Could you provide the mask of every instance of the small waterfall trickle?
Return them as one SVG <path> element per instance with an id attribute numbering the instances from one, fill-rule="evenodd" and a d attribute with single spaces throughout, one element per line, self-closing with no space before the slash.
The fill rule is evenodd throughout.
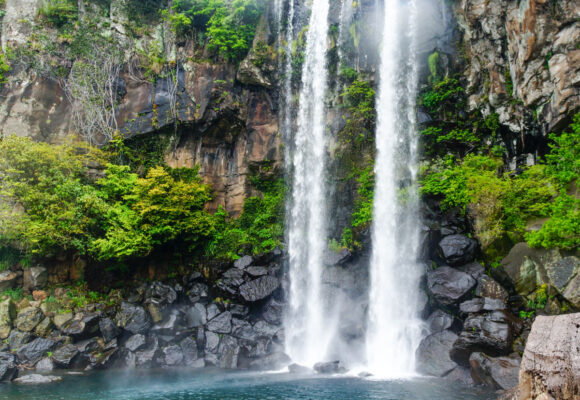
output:
<path id="1" fill-rule="evenodd" d="M 415 112 L 418 71 L 416 56 L 416 31 L 417 1 L 385 0 L 379 76 L 379 87 L 376 106 L 377 112 L 374 211 L 373 222 L 368 319 L 366 335 L 366 354 L 368 371 L 379 378 L 398 378 L 414 374 L 415 351 L 421 338 L 421 323 L 419 317 L 419 283 L 421 268 L 417 260 L 418 248 L 418 199 L 416 187 L 417 143 Z"/>
<path id="2" fill-rule="evenodd" d="M 329 0 L 313 0 L 311 5 L 299 98 L 296 127 L 291 143 L 291 170 L 292 190 L 287 216 L 290 290 L 289 291 L 289 305 L 285 321 L 286 343 L 286 351 L 293 361 L 305 365 L 311 366 L 325 357 L 332 335 L 325 308 L 321 278 L 323 265 L 323 253 L 326 246 L 326 179 L 327 143 L 325 98 L 327 89 L 327 45 Z M 292 70 L 288 65 L 287 74 Z"/>

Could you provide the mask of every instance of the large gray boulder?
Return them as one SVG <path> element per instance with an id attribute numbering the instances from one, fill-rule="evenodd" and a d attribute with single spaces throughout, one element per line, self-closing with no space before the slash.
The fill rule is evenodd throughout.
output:
<path id="1" fill-rule="evenodd" d="M 457 365 L 450 357 L 450 351 L 458 336 L 454 333 L 448 330 L 444 330 L 426 337 L 421 343 L 416 351 L 417 369 L 420 373 L 433 376 L 444 376 L 454 369 Z"/>
<path id="2" fill-rule="evenodd" d="M 471 369 L 471 376 L 475 384 L 480 385 L 484 385 L 496 389 L 507 390 L 517 386 L 521 357 L 514 355 L 507 357 L 491 357 L 483 353 L 477 352 L 470 355 L 469 361 Z"/>
<path id="3" fill-rule="evenodd" d="M 246 283 L 240 286 L 239 290 L 240 294 L 246 301 L 251 302 L 255 302 L 264 299 L 268 297 L 275 291 L 279 288 L 280 282 L 278 278 L 271 276 L 262 276 L 262 277 Z"/>
<path id="4" fill-rule="evenodd" d="M 22 346 L 17 350 L 16 354 L 19 360 L 24 363 L 33 365 L 45 356 L 47 352 L 52 350 L 55 346 L 56 342 L 50 339 L 38 338 Z"/>
<path id="5" fill-rule="evenodd" d="M 18 371 L 16 363 L 16 359 L 14 355 L 9 353 L 2 352 L 0 355 L 0 382 L 10 381 L 17 376 Z"/>
<path id="6" fill-rule="evenodd" d="M 26 307 L 19 312 L 15 323 L 16 327 L 21 331 L 25 332 L 29 332 L 33 331 L 36 326 L 44 319 L 44 315 L 40 309 L 36 307 Z"/>
<path id="7" fill-rule="evenodd" d="M 443 266 L 428 272 L 427 277 L 427 287 L 430 296 L 440 304 L 446 306 L 454 304 L 464 297 L 476 284 L 476 280 L 468 274 L 447 266 Z"/>
<path id="8" fill-rule="evenodd" d="M 143 307 L 125 302 L 122 302 L 121 310 L 117 313 L 116 320 L 117 326 L 126 330 L 134 334 L 147 332 L 152 324 L 151 317 Z"/>
<path id="9" fill-rule="evenodd" d="M 212 332 L 219 333 L 230 333 L 232 329 L 232 317 L 230 312 L 227 311 L 220 314 L 211 320 L 207 324 L 207 329 Z"/>
<path id="10" fill-rule="evenodd" d="M 523 356 L 519 375 L 518 400 L 539 399 L 577 400 L 580 395 L 580 313 L 555 316 L 538 316 L 533 323 Z"/>
<path id="11" fill-rule="evenodd" d="M 14 304 L 10 298 L 0 302 L 0 339 L 4 340 L 9 336 L 12 326 L 12 322 L 16 317 L 16 309 Z"/>
<path id="12" fill-rule="evenodd" d="M 469 366 L 469 358 L 472 352 L 484 352 L 493 356 L 506 355 L 511 353 L 512 344 L 516 335 L 520 332 L 522 325 L 520 320 L 506 311 L 502 310 L 498 310 L 490 312 L 478 314 L 472 314 L 465 320 L 463 329 L 453 347 L 451 351 L 451 358 L 460 365 Z"/>
<path id="13" fill-rule="evenodd" d="M 451 266 L 457 266 L 471 262 L 474 259 L 477 246 L 477 242 L 463 235 L 455 234 L 456 235 L 445 236 L 439 243 L 438 248 L 440 256 Z"/>
<path id="14" fill-rule="evenodd" d="M 431 334 L 443 331 L 450 328 L 453 324 L 454 320 L 452 316 L 440 310 L 436 310 L 429 316 L 426 322 Z"/>

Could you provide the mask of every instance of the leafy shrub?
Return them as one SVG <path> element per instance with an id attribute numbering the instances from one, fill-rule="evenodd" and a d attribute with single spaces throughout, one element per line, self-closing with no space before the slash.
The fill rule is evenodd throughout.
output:
<path id="1" fill-rule="evenodd" d="M 344 100 L 347 110 L 350 115 L 346 120 L 346 124 L 339 134 L 339 138 L 342 143 L 349 143 L 357 147 L 373 138 L 376 115 L 375 106 L 375 100 L 376 92 L 371 86 L 369 82 L 356 78 L 340 95 Z"/>
<path id="2" fill-rule="evenodd" d="M 53 26 L 59 28 L 70 22 L 77 20 L 78 12 L 76 1 L 70 0 L 48 0 L 45 4 L 39 11 L 40 16 Z"/>
<path id="3" fill-rule="evenodd" d="M 462 94 L 464 93 L 464 89 L 460 85 L 458 80 L 453 78 L 445 78 L 445 79 L 434 84 L 431 90 L 428 91 L 423 94 L 421 100 L 422 105 L 426 107 L 430 112 L 434 113 L 438 111 L 438 109 L 446 103 L 460 103 Z"/>
<path id="4" fill-rule="evenodd" d="M 7 79 L 5 75 L 9 72 L 10 68 L 10 65 L 4 52 L 0 52 L 0 84 L 6 83 Z"/>

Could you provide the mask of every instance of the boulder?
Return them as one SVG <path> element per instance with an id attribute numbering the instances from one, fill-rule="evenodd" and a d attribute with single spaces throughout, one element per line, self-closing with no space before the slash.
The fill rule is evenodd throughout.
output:
<path id="1" fill-rule="evenodd" d="M 310 373 L 311 370 L 307 367 L 294 363 L 288 366 L 289 373 L 294 374 L 305 374 Z"/>
<path id="2" fill-rule="evenodd" d="M 420 373 L 433 376 L 444 376 L 458 366 L 450 357 L 450 350 L 452 349 L 453 343 L 457 340 L 458 336 L 454 333 L 448 330 L 435 333 L 423 339 L 416 352 L 417 369 Z"/>
<path id="3" fill-rule="evenodd" d="M 531 399 L 547 399 L 570 400 L 577 399 L 580 394 L 580 313 L 555 316 L 538 316 L 534 321 L 523 356 L 519 375 L 518 400 Z"/>
<path id="4" fill-rule="evenodd" d="M 216 316 L 222 312 L 216 303 L 213 303 L 206 307 L 207 316 L 207 320 L 211 320 L 212 319 Z"/>
<path id="5" fill-rule="evenodd" d="M 74 359 L 79 355 L 79 351 L 77 347 L 71 344 L 67 344 L 59 348 L 54 351 L 51 358 L 57 366 L 64 368 L 69 368 L 72 364 Z"/>
<path id="6" fill-rule="evenodd" d="M 179 346 L 183 355 L 183 361 L 186 366 L 197 367 L 199 356 L 198 350 L 197 343 L 192 337 L 187 337 L 180 342 L 179 341 Z"/>
<path id="7" fill-rule="evenodd" d="M 217 285 L 219 288 L 231 294 L 235 294 L 240 286 L 245 282 L 244 277 L 244 271 L 240 269 L 235 268 L 231 268 L 223 273 L 220 279 L 218 280 Z"/>
<path id="8" fill-rule="evenodd" d="M 125 347 L 126 348 L 132 352 L 134 352 L 141 349 L 142 348 L 146 345 L 146 339 L 144 335 L 142 334 L 135 334 L 130 337 L 127 340 L 124 345 Z"/>
<path id="9" fill-rule="evenodd" d="M 568 256 L 552 264 L 548 264 L 546 267 L 546 271 L 551 284 L 558 292 L 576 308 L 580 308 L 580 258 L 573 256 Z"/>
<path id="10" fill-rule="evenodd" d="M 477 279 L 481 276 L 485 274 L 485 270 L 484 266 L 480 263 L 475 261 L 470 263 L 457 267 L 457 269 L 470 275 L 475 279 Z"/>
<path id="11" fill-rule="evenodd" d="M 465 320 L 463 329 L 453 347 L 450 354 L 452 359 L 459 364 L 466 367 L 469 367 L 469 358 L 472 352 L 484 352 L 492 356 L 506 355 L 510 353 L 513 341 L 516 336 L 520 331 L 522 326 L 521 321 L 506 311 L 499 310 L 486 313 L 476 314 L 472 314 Z"/>
<path id="12" fill-rule="evenodd" d="M 262 277 L 246 283 L 240 286 L 239 290 L 240 294 L 246 301 L 251 302 L 262 300 L 266 298 L 276 291 L 280 285 L 280 282 L 278 278 L 271 276 L 262 276 Z"/>
<path id="13" fill-rule="evenodd" d="M 240 269 L 244 269 L 252 264 L 253 260 L 253 259 L 251 256 L 247 255 L 245 256 L 244 256 L 234 262 L 234 267 Z"/>
<path id="14" fill-rule="evenodd" d="M 259 266 L 250 266 L 245 269 L 245 272 L 249 275 L 253 277 L 258 277 L 269 274 L 268 273 L 268 268 Z"/>
<path id="15" fill-rule="evenodd" d="M 2 271 L 4 272 L 0 272 L 0 292 L 6 290 L 13 289 L 16 285 L 18 277 L 18 274 L 14 272 L 10 271 Z"/>
<path id="16" fill-rule="evenodd" d="M 69 312 L 68 313 L 58 314 L 54 316 L 53 321 L 55 326 L 59 329 L 66 323 L 71 320 L 73 319 L 73 314 Z"/>
<path id="17" fill-rule="evenodd" d="M 158 350 L 159 343 L 156 336 L 151 336 L 148 341 L 148 346 L 143 350 L 135 352 L 135 362 L 136 366 L 141 367 L 148 367 L 152 366 L 155 355 Z"/>
<path id="18" fill-rule="evenodd" d="M 206 331 L 205 336 L 205 352 L 208 353 L 215 353 L 218 349 L 220 341 L 220 337 L 221 336 L 216 333 L 210 331 Z"/>
<path id="19" fill-rule="evenodd" d="M 55 366 L 53 362 L 49 357 L 45 357 L 38 362 L 35 367 L 35 371 L 44 372 L 51 371 L 55 369 Z"/>
<path id="20" fill-rule="evenodd" d="M 177 345 L 171 345 L 162 349 L 160 358 L 158 359 L 158 363 L 162 366 L 176 366 L 182 364 L 184 356 L 181 347 Z"/>
<path id="21" fill-rule="evenodd" d="M 346 369 L 343 365 L 338 359 L 334 361 L 326 362 L 320 362 L 315 364 L 313 368 L 317 373 L 324 374 L 328 374 L 345 373 Z"/>
<path id="22" fill-rule="evenodd" d="M 70 320 L 61 325 L 60 329 L 63 334 L 70 336 L 76 339 L 85 339 L 96 335 L 99 331 L 99 325 L 100 317 L 97 313 L 83 312 L 78 313 Z"/>
<path id="23" fill-rule="evenodd" d="M 508 300 L 509 294 L 499 283 L 492 278 L 486 275 L 480 275 L 477 279 L 478 282 L 475 291 L 475 295 L 479 297 L 485 298 L 496 299 L 504 302 Z"/>
<path id="24" fill-rule="evenodd" d="M 134 334 L 141 333 L 146 333 L 152 325 L 151 318 L 144 308 L 140 306 L 131 304 L 127 302 L 123 302 L 121 308 L 116 317 L 116 322 L 117 326 L 126 330 Z"/>
<path id="25" fill-rule="evenodd" d="M 118 336 L 121 332 L 110 318 L 102 318 L 99 322 L 99 328 L 101 335 L 104 339 L 104 340 L 108 342 L 112 340 Z"/>
<path id="26" fill-rule="evenodd" d="M 44 315 L 40 309 L 36 307 L 26 307 L 19 312 L 17 316 L 15 324 L 17 328 L 21 331 L 25 332 L 29 332 L 33 331 L 36 326 L 44 319 Z"/>
<path id="27" fill-rule="evenodd" d="M 457 234 L 444 237 L 438 244 L 439 255 L 451 266 L 457 266 L 471 262 L 474 259 L 477 246 L 477 242 L 463 235 Z"/>
<path id="28" fill-rule="evenodd" d="M 34 331 L 37 336 L 46 337 L 50 335 L 54 329 L 54 325 L 50 319 L 51 318 L 45 317 L 36 327 Z"/>
<path id="29" fill-rule="evenodd" d="M 228 306 L 228 311 L 230 311 L 232 315 L 232 316 L 237 317 L 243 318 L 248 316 L 249 312 L 249 307 L 239 304 L 232 304 Z"/>
<path id="30" fill-rule="evenodd" d="M 8 343 L 11 350 L 14 351 L 18 350 L 21 346 L 27 343 L 32 339 L 32 335 L 28 332 L 22 332 L 17 330 L 13 330 L 10 334 L 8 338 Z"/>
<path id="31" fill-rule="evenodd" d="M 207 298 L 209 293 L 209 289 L 207 285 L 203 283 L 199 282 L 196 282 L 192 283 L 189 291 L 187 292 L 189 299 L 191 303 L 196 303 L 202 299 Z"/>
<path id="32" fill-rule="evenodd" d="M 459 307 L 461 313 L 465 314 L 470 313 L 477 313 L 481 311 L 485 311 L 506 310 L 506 304 L 502 300 L 485 298 L 475 298 L 461 303 Z"/>
<path id="33" fill-rule="evenodd" d="M 144 295 L 146 304 L 151 303 L 161 307 L 172 304 L 177 300 L 177 294 L 174 288 L 168 285 L 158 282 L 154 282 L 145 289 L 145 293 Z"/>
<path id="34" fill-rule="evenodd" d="M 262 86 L 266 88 L 271 88 L 272 86 L 271 82 L 264 76 L 262 72 L 250 59 L 250 57 L 246 57 L 240 64 L 237 72 L 236 79 L 243 84 L 250 85 Z"/>
<path id="35" fill-rule="evenodd" d="M 229 335 L 223 335 L 220 342 L 218 350 L 219 358 L 219 364 L 220 368 L 227 369 L 233 369 L 237 368 L 238 364 L 238 359 L 240 351 L 240 347 L 237 340 L 233 337 Z"/>
<path id="36" fill-rule="evenodd" d="M 36 374 L 28 374 L 13 380 L 14 383 L 25 384 L 44 384 L 57 382 L 62 380 L 64 378 L 57 376 L 44 375 Z"/>
<path id="37" fill-rule="evenodd" d="M 271 298 L 262 309 L 262 317 L 267 323 L 275 325 L 281 325 L 282 321 L 284 309 L 284 304 L 281 303 L 272 298 Z"/>
<path id="38" fill-rule="evenodd" d="M 16 354 L 19 360 L 22 362 L 33 365 L 45 356 L 50 351 L 56 346 L 56 342 L 50 339 L 42 338 L 38 338 L 22 346 L 17 350 Z"/>
<path id="39" fill-rule="evenodd" d="M 32 291 L 44 288 L 47 285 L 48 277 L 47 269 L 43 267 L 31 267 L 24 270 L 23 279 L 23 289 L 28 291 Z"/>
<path id="40" fill-rule="evenodd" d="M 207 323 L 207 330 L 212 332 L 219 333 L 230 333 L 232 328 L 231 322 L 232 318 L 230 311 L 227 311 L 222 313 L 215 317 Z"/>
<path id="41" fill-rule="evenodd" d="M 427 286 L 429 295 L 442 305 L 451 305 L 457 302 L 469 293 L 469 291 L 476 285 L 476 280 L 468 274 L 446 266 L 443 266 L 428 272 L 427 277 Z"/>
<path id="42" fill-rule="evenodd" d="M 12 322 L 16 317 L 16 309 L 14 303 L 10 298 L 0 302 L 0 339 L 5 339 L 9 336 L 12 326 Z"/>
<path id="43" fill-rule="evenodd" d="M 515 355 L 507 357 L 491 357 L 479 352 L 471 353 L 469 360 L 473 382 L 477 385 L 484 385 L 495 389 L 508 390 L 518 385 L 518 377 L 521 360 L 519 356 Z"/>
<path id="44" fill-rule="evenodd" d="M 0 355 L 0 382 L 6 382 L 10 381 L 17 376 L 18 370 L 15 357 L 13 354 L 2 352 Z"/>
<path id="45" fill-rule="evenodd" d="M 450 328 L 454 322 L 454 318 L 450 315 L 440 310 L 436 310 L 429 316 L 426 322 L 428 327 L 431 334 L 440 332 Z"/>

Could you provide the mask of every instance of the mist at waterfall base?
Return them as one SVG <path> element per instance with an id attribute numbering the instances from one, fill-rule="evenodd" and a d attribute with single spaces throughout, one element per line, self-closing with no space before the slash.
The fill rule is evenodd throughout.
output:
<path id="1" fill-rule="evenodd" d="M 490 400 L 496 397 L 495 393 L 478 389 L 470 389 L 431 379 L 418 379 L 410 381 L 370 381 L 357 378 L 342 377 L 334 378 L 284 374 L 210 371 L 164 370 L 144 370 L 127 373 L 116 371 L 94 372 L 88 376 L 66 376 L 63 381 L 48 385 L 0 385 L 0 398 L 7 400 L 110 400 L 177 400 L 192 399 L 215 400 L 297 400 L 301 399 L 320 400 L 372 400 L 376 399 L 407 400 Z"/>
<path id="2" fill-rule="evenodd" d="M 448 9 L 442 2 L 435 0 L 385 0 L 376 2 L 359 17 L 361 25 L 369 26 L 361 42 L 370 49 L 365 59 L 357 61 L 377 70 L 377 112 L 375 176 L 376 181 L 373 217 L 371 254 L 339 266 L 325 265 L 326 238 L 336 222 L 334 210 L 328 209 L 332 178 L 328 165 L 334 134 L 325 117 L 318 114 L 323 106 L 330 112 L 327 96 L 313 88 L 322 89 L 327 78 L 325 58 L 320 55 L 322 45 L 329 45 L 324 35 L 307 30 L 307 40 L 316 40 L 305 53 L 296 124 L 293 135 L 286 135 L 293 161 L 289 168 L 293 186 L 288 218 L 290 266 L 289 313 L 285 323 L 287 352 L 295 363 L 312 367 L 315 362 L 339 360 L 349 369 L 373 374 L 376 378 L 393 379 L 415 376 L 415 351 L 424 334 L 419 314 L 425 300 L 419 284 L 424 268 L 418 260 L 419 246 L 419 218 L 416 179 L 418 144 L 415 122 L 415 99 L 417 95 L 418 76 L 427 68 L 427 54 L 435 48 L 449 47 Z M 312 19 L 321 20 L 321 12 L 328 12 L 328 0 L 313 0 L 309 19 L 302 27 L 314 26 Z M 343 9 L 349 2 L 343 1 L 338 20 L 339 42 L 350 25 L 352 16 Z M 339 50 L 338 57 L 346 56 Z"/>

